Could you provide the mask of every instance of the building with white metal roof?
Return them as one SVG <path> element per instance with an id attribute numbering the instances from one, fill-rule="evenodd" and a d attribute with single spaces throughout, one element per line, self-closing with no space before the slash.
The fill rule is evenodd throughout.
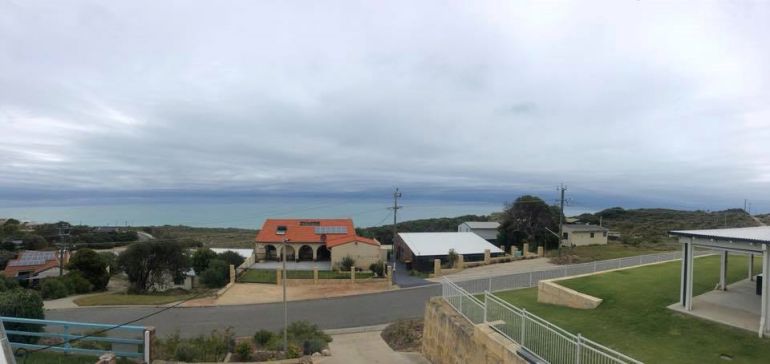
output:
<path id="1" fill-rule="evenodd" d="M 670 308 L 704 318 L 717 320 L 721 322 L 746 329 L 756 330 L 761 337 L 770 335 L 770 278 L 767 280 L 770 269 L 770 226 L 734 228 L 699 230 L 680 230 L 668 232 L 671 236 L 678 237 L 682 247 L 682 266 L 681 270 L 679 302 Z M 721 260 L 718 290 L 707 293 L 697 297 L 693 297 L 694 252 L 695 248 L 707 249 L 718 252 Z M 728 258 L 730 254 L 749 256 L 748 275 L 746 280 L 734 283 L 730 286 L 735 288 L 728 292 L 727 275 Z M 756 291 L 746 288 L 752 286 L 755 278 L 753 266 L 754 255 L 762 256 L 762 273 L 756 282 Z M 746 326 L 747 317 L 754 316 L 756 325 Z M 730 304 L 719 304 L 726 302 Z"/>
<path id="2" fill-rule="evenodd" d="M 406 263 L 415 263 L 415 268 L 433 269 L 433 259 L 440 259 L 445 263 L 450 249 L 464 257 L 465 261 L 482 260 L 485 250 L 489 250 L 492 257 L 504 254 L 503 250 L 495 246 L 473 232 L 425 232 L 423 233 L 399 233 L 395 240 L 398 259 Z"/>
<path id="3" fill-rule="evenodd" d="M 499 224 L 498 222 L 491 221 L 487 222 L 473 221 L 466 221 L 459 225 L 458 226 L 458 232 L 472 232 L 477 234 L 486 240 L 492 242 L 496 242 L 497 240 Z"/>

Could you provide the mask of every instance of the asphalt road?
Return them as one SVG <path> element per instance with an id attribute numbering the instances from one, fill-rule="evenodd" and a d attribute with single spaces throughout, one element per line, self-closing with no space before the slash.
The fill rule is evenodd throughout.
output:
<path id="1" fill-rule="evenodd" d="M 307 320 L 316 324 L 323 329 L 332 329 L 376 325 L 391 322 L 397 319 L 418 318 L 423 316 L 426 302 L 431 297 L 441 295 L 441 287 L 438 283 L 426 286 L 355 296 L 288 302 L 289 322 L 296 320 Z M 154 316 L 139 321 L 134 325 L 155 326 L 158 334 L 164 336 L 179 331 L 182 336 L 193 336 L 201 334 L 208 334 L 211 330 L 232 327 L 238 335 L 253 335 L 258 329 L 277 330 L 283 328 L 283 303 L 205 307 L 185 307 L 173 308 Z M 95 308 L 64 309 L 46 311 L 46 319 L 117 324 L 130 321 L 159 310 L 159 308 L 133 307 Z"/>

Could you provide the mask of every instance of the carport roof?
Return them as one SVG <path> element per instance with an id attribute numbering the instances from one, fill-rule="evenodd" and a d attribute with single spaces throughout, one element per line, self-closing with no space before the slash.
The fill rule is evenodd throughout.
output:
<path id="1" fill-rule="evenodd" d="M 669 231 L 669 234 L 673 236 L 711 239 L 725 241 L 735 241 L 757 243 L 770 244 L 770 226 L 761 226 L 759 227 L 729 228 L 721 229 L 686 230 Z"/>

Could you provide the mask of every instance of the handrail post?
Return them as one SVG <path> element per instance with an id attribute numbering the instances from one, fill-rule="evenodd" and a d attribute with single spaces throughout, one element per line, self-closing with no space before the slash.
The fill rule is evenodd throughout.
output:
<path id="1" fill-rule="evenodd" d="M 488 287 L 487 291 L 491 292 L 491 283 L 492 279 L 490 276 L 488 279 Z"/>
<path id="2" fill-rule="evenodd" d="M 64 351 L 65 353 L 69 353 L 69 349 L 71 348 L 70 340 L 71 341 L 69 329 L 69 325 L 63 325 L 63 329 L 64 333 L 66 336 L 64 346 Z"/>
<path id="3" fill-rule="evenodd" d="M 487 308 L 489 300 L 488 302 L 488 299 L 489 291 L 485 291 L 484 294 L 483 314 L 483 322 L 486 324 L 488 321 L 488 308 Z"/>
<path id="4" fill-rule="evenodd" d="M 576 355 L 576 359 L 575 363 L 578 364 L 582 363 L 581 362 L 581 351 L 582 341 L 582 337 L 580 333 L 578 333 L 577 336 Z"/>

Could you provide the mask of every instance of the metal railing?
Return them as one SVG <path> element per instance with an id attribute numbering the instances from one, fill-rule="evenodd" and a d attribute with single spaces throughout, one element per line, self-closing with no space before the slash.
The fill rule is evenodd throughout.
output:
<path id="1" fill-rule="evenodd" d="M 451 279 L 455 284 L 472 294 L 480 294 L 486 291 L 491 292 L 496 292 L 524 288 L 536 287 L 540 280 L 559 278 L 616 269 L 632 267 L 647 264 L 678 260 L 682 253 L 678 252 L 644 255 L 570 265 L 529 272 L 517 273 L 492 277 L 474 278 L 466 278 L 460 277 Z M 696 255 L 710 254 L 710 252 L 700 252 Z"/>
<path id="2" fill-rule="evenodd" d="M 573 334 L 523 309 L 516 307 L 492 294 L 488 291 L 483 292 L 483 301 L 448 279 L 442 278 L 442 297 L 459 313 L 474 324 L 485 323 L 508 339 L 517 343 L 531 354 L 548 363 L 564 364 L 641 364 L 641 362 L 583 337 L 579 334 Z"/>
<path id="3" fill-rule="evenodd" d="M 141 326 L 122 326 L 118 327 L 114 325 L 64 321 L 21 318 L 2 316 L 1 319 L 5 327 L 12 349 L 25 349 L 29 351 L 40 350 L 91 355 L 103 355 L 107 350 L 119 357 L 138 358 L 146 363 L 150 363 L 150 343 L 152 330 Z M 30 342 L 26 338 L 45 338 L 51 340 L 58 340 L 62 343 L 53 346 L 37 344 L 35 340 Z M 116 336 L 89 335 L 93 332 L 97 332 L 108 329 L 107 333 Z"/>

